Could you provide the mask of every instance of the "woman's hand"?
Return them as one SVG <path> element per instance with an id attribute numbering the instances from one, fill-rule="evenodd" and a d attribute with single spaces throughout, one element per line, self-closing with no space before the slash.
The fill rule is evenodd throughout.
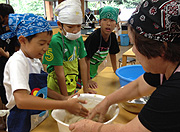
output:
<path id="1" fill-rule="evenodd" d="M 92 109 L 89 113 L 88 117 L 89 119 L 93 119 L 97 113 L 98 115 L 99 113 L 99 120 L 97 121 L 102 122 L 103 122 L 105 117 L 105 113 L 106 114 L 108 109 L 110 105 L 108 104 L 108 100 L 106 97 L 104 100 L 97 105 L 96 106 L 96 107 Z"/>
<path id="2" fill-rule="evenodd" d="M 81 105 L 80 103 L 84 104 L 88 103 L 84 100 L 80 100 L 76 98 L 74 100 L 73 98 L 68 100 L 67 101 L 67 106 L 66 110 L 75 115 L 82 116 L 83 117 L 87 117 L 88 116 L 88 112 L 89 112 L 86 108 Z"/>
<path id="3" fill-rule="evenodd" d="M 92 79 L 88 80 L 88 86 L 89 88 L 94 89 L 98 88 L 98 86 L 96 82 L 91 80 Z"/>
<path id="4" fill-rule="evenodd" d="M 98 123 L 91 120 L 83 119 L 85 120 L 82 120 L 78 122 L 74 123 L 69 126 L 69 130 L 73 132 L 98 132 L 102 125 L 101 123 Z"/>

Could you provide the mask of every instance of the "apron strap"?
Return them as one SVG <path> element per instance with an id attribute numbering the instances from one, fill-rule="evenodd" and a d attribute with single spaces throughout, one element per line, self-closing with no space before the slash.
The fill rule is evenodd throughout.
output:
<path id="1" fill-rule="evenodd" d="M 61 34 L 63 45 L 63 60 L 64 58 L 64 54 L 65 48 L 64 39 L 62 33 Z M 78 39 L 76 39 L 78 51 L 78 55 L 79 53 L 79 44 L 77 40 Z"/>

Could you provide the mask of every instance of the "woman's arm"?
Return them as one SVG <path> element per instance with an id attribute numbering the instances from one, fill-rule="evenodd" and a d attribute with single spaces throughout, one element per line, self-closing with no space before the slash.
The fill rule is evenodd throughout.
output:
<path id="1" fill-rule="evenodd" d="M 138 98 L 144 96 L 150 95 L 156 88 L 151 86 L 145 82 L 144 77 L 143 79 L 143 75 L 142 74 L 139 78 L 134 81 L 131 82 L 113 93 L 107 96 L 108 102 L 110 104 L 119 103 L 117 102 L 122 102 L 136 98 Z"/>
<path id="2" fill-rule="evenodd" d="M 64 70 L 63 66 L 54 66 L 55 71 L 57 78 L 59 88 L 62 95 L 67 96 L 68 96 L 68 94 L 66 84 Z"/>
<path id="3" fill-rule="evenodd" d="M 96 106 L 90 113 L 89 118 L 92 119 L 96 114 L 100 114 L 99 121 L 102 122 L 105 115 L 110 105 L 117 103 L 123 102 L 129 100 L 133 100 L 131 99 L 138 98 L 144 96 L 150 95 L 155 89 L 155 87 L 153 87 L 146 83 L 142 75 L 137 79 L 135 81 L 131 82 L 123 87 L 122 87 L 113 93 L 107 96 L 106 97 L 103 101 Z"/>
<path id="4" fill-rule="evenodd" d="M 141 123 L 138 118 L 138 116 L 135 117 L 135 118 L 128 123 L 126 124 L 109 124 L 103 125 L 105 124 L 95 122 L 90 120 L 82 120 L 76 123 L 70 125 L 69 128 L 71 131 L 76 132 L 84 131 L 89 132 L 150 132 L 149 130 L 144 127 Z"/>

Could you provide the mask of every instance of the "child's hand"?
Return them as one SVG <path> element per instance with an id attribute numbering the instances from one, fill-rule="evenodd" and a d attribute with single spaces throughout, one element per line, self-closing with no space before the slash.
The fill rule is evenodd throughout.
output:
<path id="1" fill-rule="evenodd" d="M 65 96 L 65 100 L 71 99 L 73 97 L 77 95 L 78 98 L 80 95 L 79 93 L 75 93 L 75 94 L 69 96 Z"/>
<path id="2" fill-rule="evenodd" d="M 83 117 L 87 117 L 88 116 L 88 112 L 89 112 L 86 108 L 81 105 L 80 103 L 86 104 L 87 102 L 84 100 L 80 100 L 76 98 L 74 99 L 67 100 L 67 102 L 68 108 L 67 106 L 66 110 L 75 115 L 82 116 Z"/>
<path id="3" fill-rule="evenodd" d="M 4 49 L 0 48 L 0 57 L 3 56 L 7 58 L 9 58 L 9 56 L 10 56 L 8 51 L 5 52 L 5 47 Z"/>
<path id="4" fill-rule="evenodd" d="M 9 58 L 10 56 L 9 52 L 8 51 L 4 52 L 6 53 L 6 57 Z"/>
<path id="5" fill-rule="evenodd" d="M 96 82 L 91 80 L 92 79 L 88 80 L 88 87 L 94 89 L 98 88 L 98 86 Z"/>
<path id="6" fill-rule="evenodd" d="M 96 94 L 97 92 L 91 89 L 84 89 L 84 91 L 83 89 L 84 93 Z"/>

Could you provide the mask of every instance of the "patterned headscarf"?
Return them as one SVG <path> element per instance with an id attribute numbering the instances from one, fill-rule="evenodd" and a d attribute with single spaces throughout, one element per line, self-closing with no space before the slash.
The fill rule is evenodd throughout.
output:
<path id="1" fill-rule="evenodd" d="M 100 9 L 99 8 L 100 20 L 105 18 L 115 20 L 117 24 L 117 18 L 119 13 L 119 9 L 117 8 L 112 7 L 108 6 L 106 6 L 104 7 Z"/>
<path id="2" fill-rule="evenodd" d="M 58 16 L 58 20 L 62 23 L 67 24 L 71 24 L 73 25 L 78 24 L 82 24 L 82 19 L 83 19 L 82 15 L 81 4 L 80 0 L 66 0 L 62 2 L 55 8 L 54 14 L 57 16 Z"/>
<path id="3" fill-rule="evenodd" d="M 52 31 L 52 27 L 51 29 L 50 25 L 43 17 L 28 13 L 26 14 L 9 14 L 9 18 L 8 22 L 11 32 L 10 32 L 3 34 L 0 36 L 2 40 L 3 40 L 17 36 L 18 39 L 22 34 L 25 37 L 33 35 L 39 33 L 48 31 Z"/>
<path id="4" fill-rule="evenodd" d="M 135 11 L 132 15 L 128 22 L 135 30 L 137 32 L 147 38 L 163 42 L 180 42 L 180 1 L 176 0 L 146 0 L 138 6 Z"/>

